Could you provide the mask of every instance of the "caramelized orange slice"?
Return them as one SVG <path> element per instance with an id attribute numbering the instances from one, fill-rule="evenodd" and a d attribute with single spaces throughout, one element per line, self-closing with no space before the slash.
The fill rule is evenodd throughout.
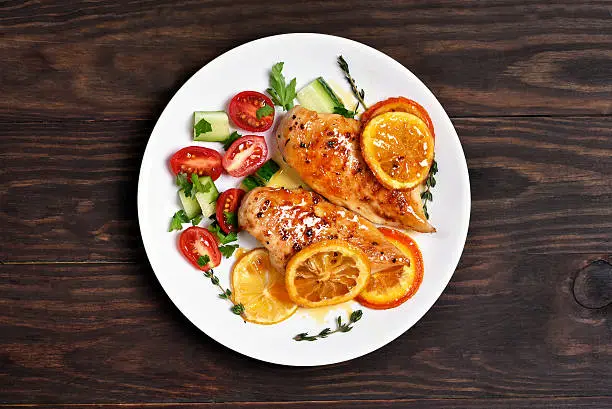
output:
<path id="1" fill-rule="evenodd" d="M 370 274 L 370 262 L 363 251 L 342 240 L 325 240 L 309 246 L 294 255 L 287 265 L 285 276 L 286 288 L 291 299 L 300 306 L 307 307 L 317 307 L 338 304 L 355 298 L 366 285 Z"/>
<path id="2" fill-rule="evenodd" d="M 421 253 L 415 241 L 405 234 L 397 230 L 383 227 L 379 229 L 391 243 L 393 243 L 410 261 L 410 266 L 399 266 L 393 269 L 382 271 L 372 274 L 366 287 L 360 294 L 357 300 L 365 306 L 375 309 L 387 309 L 396 307 L 408 300 L 416 293 L 423 279 L 424 267 Z"/>
<path id="3" fill-rule="evenodd" d="M 361 148 L 364 159 L 378 180 L 386 187 L 390 189 L 407 190 L 414 188 L 426 179 L 434 157 L 434 138 L 427 124 L 419 117 L 410 113 L 402 112 L 387 112 L 371 119 L 364 127 L 361 138 Z"/>

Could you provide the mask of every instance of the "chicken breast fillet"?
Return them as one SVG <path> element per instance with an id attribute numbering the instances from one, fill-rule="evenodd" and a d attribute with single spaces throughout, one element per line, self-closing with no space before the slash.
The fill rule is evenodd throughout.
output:
<path id="1" fill-rule="evenodd" d="M 278 188 L 261 187 L 249 191 L 243 199 L 238 214 L 239 226 L 251 234 L 269 250 L 272 265 L 280 271 L 284 271 L 287 263 L 293 255 L 309 245 L 326 239 L 340 239 L 345 240 L 364 251 L 370 261 L 372 273 L 394 269 L 410 263 L 408 259 L 370 222 L 350 211 L 330 203 L 316 193 L 301 189 L 289 190 Z"/>
<path id="2" fill-rule="evenodd" d="M 321 114 L 296 105 L 284 118 L 277 129 L 275 138 L 282 156 L 289 166 L 295 169 L 303 180 L 314 190 L 335 204 L 350 209 L 374 223 L 411 229 L 421 232 L 434 232 L 434 227 L 428 222 L 423 210 L 419 190 L 405 191 L 387 189 L 380 184 L 363 159 L 360 147 L 360 127 L 358 121 L 335 114 Z"/>

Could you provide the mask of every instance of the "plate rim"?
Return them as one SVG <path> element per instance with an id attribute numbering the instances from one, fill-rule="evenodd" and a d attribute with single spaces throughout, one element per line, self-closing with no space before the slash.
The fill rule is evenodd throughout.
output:
<path id="1" fill-rule="evenodd" d="M 268 36 L 246 42 L 228 50 L 209 61 L 190 76 L 178 89 L 168 101 L 159 115 L 147 140 L 147 144 L 142 155 L 139 172 L 137 194 L 137 210 L 140 235 L 148 262 L 164 292 L 171 302 L 192 325 L 209 338 L 228 349 L 256 360 L 285 366 L 305 367 L 327 365 L 349 361 L 369 354 L 392 342 L 409 330 L 425 316 L 439 299 L 455 273 L 458 264 L 465 249 L 471 215 L 471 187 L 468 168 L 464 150 L 458 135 L 450 117 L 436 96 L 420 79 L 406 67 L 387 54 L 366 44 L 344 37 L 326 34 L 309 32 L 307 33 L 287 33 Z M 322 362 L 314 359 L 309 362 L 302 362 L 298 363 L 266 358 L 242 351 L 226 344 L 204 330 L 193 321 L 187 313 L 180 308 L 167 291 L 162 282 L 151 261 L 150 254 L 151 250 L 147 249 L 147 241 L 143 233 L 143 223 L 144 189 L 142 181 L 144 177 L 145 159 L 150 148 L 150 140 L 155 133 L 161 119 L 176 96 L 184 89 L 204 70 L 212 64 L 216 64 L 234 54 L 257 43 L 282 39 L 300 38 L 315 37 L 344 41 L 358 48 L 364 48 L 371 52 L 377 53 L 391 64 L 397 67 L 407 75 L 420 83 L 423 88 L 432 98 L 444 114 L 441 119 L 449 124 L 456 137 L 460 154 L 460 165 L 462 176 L 466 182 L 466 199 L 463 205 L 463 212 L 466 216 L 465 221 L 461 227 L 460 244 L 456 257 L 449 265 L 453 266 L 446 282 L 442 282 L 429 301 L 424 303 L 426 305 L 409 326 L 398 326 L 388 332 L 388 336 L 380 341 L 371 342 L 367 351 L 350 354 L 339 359 L 327 359 Z"/>

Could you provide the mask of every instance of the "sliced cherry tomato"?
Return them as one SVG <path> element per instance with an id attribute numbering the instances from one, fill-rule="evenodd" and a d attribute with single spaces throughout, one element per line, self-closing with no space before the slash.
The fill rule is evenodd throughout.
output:
<path id="1" fill-rule="evenodd" d="M 435 139 L 433 123 L 427 111 L 421 105 L 414 101 L 404 97 L 394 97 L 379 102 L 368 108 L 361 116 L 360 120 L 362 127 L 374 117 L 389 112 L 406 112 L 415 115 L 425 122 Z"/>
<path id="2" fill-rule="evenodd" d="M 219 226 L 224 233 L 234 232 L 238 231 L 237 218 L 237 211 L 244 195 L 245 195 L 245 191 L 241 189 L 233 188 L 223 192 L 217 200 L 216 207 L 216 216 Z M 229 215 L 233 220 L 227 220 Z"/>
<path id="3" fill-rule="evenodd" d="M 223 167 L 231 176 L 238 177 L 245 176 L 254 172 L 265 163 L 268 154 L 268 150 L 264 137 L 253 135 L 246 135 L 236 140 L 229 148 L 226 152 L 222 160 Z"/>
<path id="4" fill-rule="evenodd" d="M 233 97 L 229 105 L 229 114 L 232 120 L 239 128 L 254 132 L 262 132 L 268 130 L 273 124 L 275 114 L 274 110 L 274 106 L 271 100 L 264 94 L 254 91 L 243 91 Z M 271 113 L 260 118 L 257 117 L 257 110 L 267 105 L 272 108 Z"/>
<path id="5" fill-rule="evenodd" d="M 190 146 L 177 151 L 170 160 L 170 166 L 173 173 L 186 172 L 190 178 L 192 173 L 196 173 L 201 176 L 208 175 L 214 180 L 218 179 L 222 172 L 222 160 L 221 156 L 217 151 L 207 148 L 196 146 Z"/>
<path id="6" fill-rule="evenodd" d="M 206 229 L 196 226 L 192 226 L 182 232 L 179 239 L 179 247 L 184 256 L 197 268 L 203 271 L 206 271 L 219 265 L 221 261 L 221 254 L 215 237 Z M 208 256 L 209 260 L 208 264 L 200 265 L 198 262 L 201 256 Z"/>

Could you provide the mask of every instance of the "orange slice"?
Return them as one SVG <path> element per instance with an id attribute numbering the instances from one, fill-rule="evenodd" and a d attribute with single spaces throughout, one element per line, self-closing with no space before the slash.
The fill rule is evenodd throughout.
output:
<path id="1" fill-rule="evenodd" d="M 283 274 L 271 266 L 267 249 L 255 249 L 246 254 L 234 265 L 231 276 L 234 302 L 243 304 L 245 309 L 242 316 L 248 321 L 259 324 L 275 324 L 288 318 L 296 312 L 297 306 L 289 297 L 286 290 Z"/>
<path id="2" fill-rule="evenodd" d="M 390 189 L 406 190 L 414 188 L 426 179 L 434 158 L 434 139 L 430 129 L 424 121 L 417 116 L 406 112 L 387 112 L 371 119 L 364 127 L 361 138 L 361 148 L 363 156 L 367 164 L 381 184 Z"/>
<path id="3" fill-rule="evenodd" d="M 287 265 L 285 275 L 286 288 L 291 299 L 300 306 L 307 307 L 317 307 L 338 304 L 355 298 L 366 285 L 370 274 L 370 262 L 363 251 L 342 240 L 325 240 L 309 246 L 294 255 Z"/>
<path id="4" fill-rule="evenodd" d="M 418 289 L 423 279 L 424 267 L 422 256 L 418 246 L 415 241 L 405 234 L 397 230 L 381 227 L 379 229 L 391 243 L 395 245 L 410 261 L 410 265 L 383 271 L 372 274 L 367 286 L 360 294 L 357 300 L 363 305 L 375 309 L 387 309 L 397 307 L 412 297 Z"/>

